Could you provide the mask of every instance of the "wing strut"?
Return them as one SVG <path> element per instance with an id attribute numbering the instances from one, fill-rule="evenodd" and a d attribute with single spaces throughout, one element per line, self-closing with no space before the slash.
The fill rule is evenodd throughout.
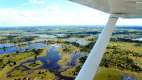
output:
<path id="1" fill-rule="evenodd" d="M 88 57 L 80 71 L 75 80 L 93 80 L 94 77 L 101 61 L 104 53 L 105 53 L 106 48 L 108 43 L 109 43 L 112 33 L 115 27 L 115 25 L 118 19 L 118 17 L 114 15 L 111 15 L 109 18 L 109 19 L 106 26 L 104 28 L 101 34 L 100 34 L 98 39 L 96 43 L 88 56 Z"/>

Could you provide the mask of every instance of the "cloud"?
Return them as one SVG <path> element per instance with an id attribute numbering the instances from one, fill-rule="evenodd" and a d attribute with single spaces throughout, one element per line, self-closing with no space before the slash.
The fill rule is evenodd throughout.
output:
<path id="1" fill-rule="evenodd" d="M 54 4 L 52 5 L 44 5 L 44 7 L 39 9 L 32 9 L 14 8 L 6 8 L 0 9 L 0 26 L 31 26 L 54 25 L 105 25 L 108 19 L 109 15 L 105 13 L 89 8 L 84 6 L 82 6 L 75 8 L 72 9 L 71 5 L 70 4 L 70 9 L 66 8 L 63 7 L 65 6 Z M 127 25 L 129 21 L 131 24 L 131 25 L 136 24 L 141 24 L 141 22 L 140 20 L 128 20 L 120 19 L 118 23 L 119 24 L 125 24 Z M 29 0 L 29 2 L 27 3 L 23 3 L 24 5 L 22 6 L 26 6 L 30 4 L 28 3 L 35 5 L 41 5 L 46 4 L 44 0 Z M 132 24 L 131 21 L 133 22 Z"/>
<path id="2" fill-rule="evenodd" d="M 36 10 L 28 10 L 12 9 L 0 9 L 0 26 L 1 24 L 13 26 L 16 25 L 22 25 L 20 26 L 29 25 L 83 25 L 88 24 L 92 25 L 97 23 L 98 24 L 105 24 L 107 20 L 107 16 L 105 16 L 105 17 L 99 14 L 96 13 L 100 13 L 100 12 L 88 10 L 87 12 L 85 11 L 73 11 L 69 12 L 63 9 L 60 6 L 54 5 L 50 6 L 46 6 L 44 9 Z M 105 19 L 102 19 L 103 18 Z"/>
<path id="3" fill-rule="evenodd" d="M 36 4 L 41 5 L 45 4 L 45 0 L 30 0 L 28 1 L 32 4 Z"/>
<path id="4" fill-rule="evenodd" d="M 119 25 L 142 25 L 142 19 L 131 19 L 133 18 L 129 19 L 120 18 L 117 23 Z"/>
<path id="5" fill-rule="evenodd" d="M 44 0 L 28 0 L 26 1 L 22 4 L 21 4 L 20 8 L 25 7 L 30 7 L 28 8 L 33 7 L 37 7 L 35 6 L 41 7 L 46 5 L 46 1 Z"/>

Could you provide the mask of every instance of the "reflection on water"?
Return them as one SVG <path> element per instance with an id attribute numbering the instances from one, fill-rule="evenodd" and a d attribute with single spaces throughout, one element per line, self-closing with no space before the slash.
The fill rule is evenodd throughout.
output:
<path id="1" fill-rule="evenodd" d="M 42 43 L 30 43 L 32 44 L 28 44 L 28 45 L 24 47 L 20 47 L 13 44 L 0 44 L 0 54 L 9 53 L 14 53 L 18 51 L 19 52 L 23 52 L 27 50 L 38 49 L 46 47 L 48 45 L 46 45 Z"/>
<path id="2" fill-rule="evenodd" d="M 15 45 L 13 44 L 0 44 L 0 48 L 3 48 L 5 46 L 6 47 L 10 47 Z"/>
<path id="3" fill-rule="evenodd" d="M 61 65 L 59 64 L 58 63 L 58 62 L 61 58 L 62 57 L 59 51 L 60 50 L 58 49 L 63 47 L 60 45 L 48 45 L 48 46 L 42 43 L 36 43 L 32 44 L 29 44 L 23 47 L 18 49 L 20 51 L 25 51 L 23 50 L 28 49 L 30 50 L 34 48 L 37 49 L 41 48 L 45 48 L 45 47 L 49 49 L 46 51 L 46 55 L 44 56 L 39 56 L 37 59 L 37 60 L 42 62 L 43 64 L 40 66 L 34 69 L 46 69 L 50 71 L 54 72 L 57 77 L 57 80 L 63 80 L 61 79 L 69 80 L 73 80 L 74 77 L 68 77 L 61 75 Z M 6 53 L 12 53 L 17 51 L 17 47 L 13 46 L 15 45 L 6 44 L 8 45 L 4 44 L 2 45 L 0 45 L 1 47 L 0 46 L 1 50 L 0 51 L 1 54 Z M 34 59 L 32 58 L 30 58 L 28 59 L 27 60 L 22 62 L 17 66 L 10 71 L 8 75 L 11 74 L 12 74 L 12 72 L 21 67 L 22 67 L 24 71 L 27 70 L 31 70 L 31 71 L 33 70 L 28 67 L 24 65 L 27 63 L 33 63 L 34 61 Z M 73 52 L 71 55 L 71 57 L 69 63 L 68 68 L 66 68 L 62 69 L 63 71 L 69 68 L 69 66 L 75 66 L 77 63 L 77 59 L 78 59 L 80 55 L 79 54 L 81 53 L 77 52 Z M 5 51 L 1 48 L 5 47 L 6 47 L 6 50 Z"/>
<path id="4" fill-rule="evenodd" d="M 58 47 L 54 46 L 51 46 L 47 52 L 46 51 L 47 55 L 43 57 L 39 57 L 38 60 L 42 61 L 44 63 L 43 67 L 45 68 L 49 68 L 48 69 L 50 68 L 51 69 L 55 68 L 53 69 L 59 69 L 59 64 L 57 63 L 61 58 L 61 56 L 59 52 L 58 51 Z"/>
<path id="5" fill-rule="evenodd" d="M 28 45 L 28 49 L 30 49 L 30 50 L 34 48 L 34 49 L 38 49 L 43 48 L 48 46 L 42 43 L 32 43 L 34 44 L 30 44 Z"/>
<path id="6" fill-rule="evenodd" d="M 85 40 L 87 39 L 79 38 L 70 38 L 66 39 L 66 41 L 78 43 L 79 45 L 84 46 L 90 43 L 88 42 L 90 41 Z"/>
<path id="7" fill-rule="evenodd" d="M 80 53 L 76 51 L 73 53 L 72 54 L 70 60 L 68 64 L 70 66 L 75 66 L 77 63 L 78 58 L 80 57 Z"/>
<path id="8" fill-rule="evenodd" d="M 137 80 L 135 78 L 127 75 L 124 75 L 122 80 Z"/>
<path id="9" fill-rule="evenodd" d="M 90 42 L 84 39 L 78 39 L 80 40 L 76 40 L 76 43 L 80 44 L 81 46 L 85 46 L 86 45 Z"/>
<path id="10" fill-rule="evenodd" d="M 142 41 L 142 38 L 137 38 L 135 39 L 132 40 L 138 41 Z"/>
<path id="11" fill-rule="evenodd" d="M 16 52 L 16 47 L 14 47 L 14 44 L 0 44 L 0 54 L 7 53 L 11 53 Z"/>

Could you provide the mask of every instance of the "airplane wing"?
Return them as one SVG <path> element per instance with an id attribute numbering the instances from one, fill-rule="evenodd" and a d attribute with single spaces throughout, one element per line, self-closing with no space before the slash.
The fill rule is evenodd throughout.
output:
<path id="1" fill-rule="evenodd" d="M 112 14 L 116 14 L 120 17 L 129 18 L 142 18 L 142 0 L 69 0 L 77 3 L 78 3 L 94 8 L 102 11 L 108 13 Z"/>

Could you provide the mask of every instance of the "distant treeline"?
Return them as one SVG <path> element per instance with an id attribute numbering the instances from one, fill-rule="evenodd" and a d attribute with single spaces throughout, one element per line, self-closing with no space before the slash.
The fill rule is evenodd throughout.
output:
<path id="1" fill-rule="evenodd" d="M 122 26 L 124 27 L 120 26 L 116 28 L 119 29 L 133 29 L 138 30 L 142 30 L 142 25 L 141 27 L 139 26 L 124 26 L 126 27 Z"/>

